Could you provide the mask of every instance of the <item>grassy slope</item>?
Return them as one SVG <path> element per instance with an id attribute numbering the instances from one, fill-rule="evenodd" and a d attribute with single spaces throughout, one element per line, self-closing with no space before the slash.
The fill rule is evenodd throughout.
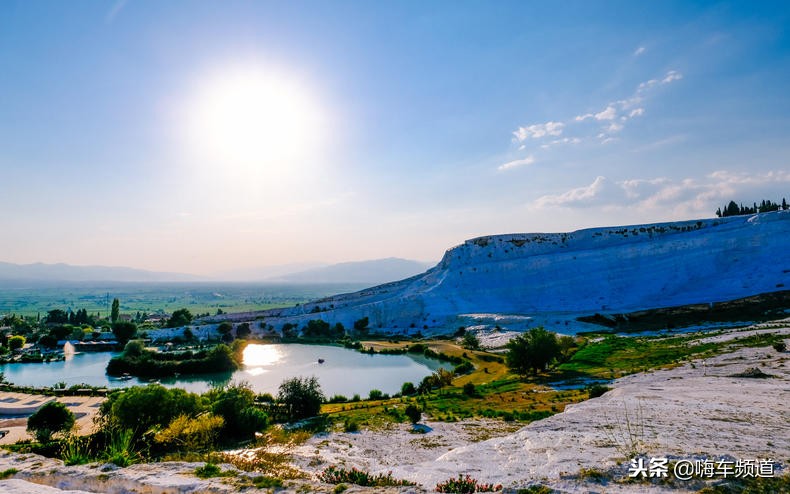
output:
<path id="1" fill-rule="evenodd" d="M 401 411 L 410 403 L 416 403 L 434 420 L 452 421 L 470 417 L 498 417 L 528 422 L 562 411 L 567 404 L 580 402 L 588 398 L 587 390 L 554 390 L 544 383 L 571 378 L 613 379 L 627 374 L 659 368 L 672 367 L 689 360 L 709 357 L 742 346 L 768 346 L 777 338 L 769 334 L 744 337 L 734 341 L 717 343 L 700 343 L 694 342 L 711 334 L 710 333 L 664 337 L 607 337 L 593 341 L 589 340 L 566 362 L 541 374 L 523 379 L 511 374 L 503 363 L 490 361 L 491 357 L 502 356 L 487 352 L 466 350 L 449 341 L 433 340 L 426 342 L 432 350 L 452 355 L 465 356 L 475 364 L 475 372 L 454 379 L 452 386 L 421 396 L 323 405 L 322 411 L 337 421 L 346 422 L 352 421 L 364 427 L 376 427 L 386 422 L 405 421 Z M 365 348 L 372 347 L 377 350 L 402 347 L 409 344 L 376 341 L 362 342 Z M 474 383 L 478 394 L 472 397 L 465 395 L 462 389 L 465 383 Z"/>

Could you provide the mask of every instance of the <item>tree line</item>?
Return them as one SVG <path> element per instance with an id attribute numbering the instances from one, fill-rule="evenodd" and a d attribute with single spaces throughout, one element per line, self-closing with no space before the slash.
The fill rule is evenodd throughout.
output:
<path id="1" fill-rule="evenodd" d="M 790 207 L 785 198 L 782 198 L 781 204 L 768 200 L 762 200 L 759 206 L 755 201 L 751 207 L 731 201 L 722 209 L 721 207 L 717 208 L 716 213 L 716 217 L 723 217 L 771 212 L 781 210 L 788 210 Z"/>

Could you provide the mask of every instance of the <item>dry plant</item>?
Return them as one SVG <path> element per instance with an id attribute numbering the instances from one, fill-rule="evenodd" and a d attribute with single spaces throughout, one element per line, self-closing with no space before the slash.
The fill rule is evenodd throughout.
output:
<path id="1" fill-rule="evenodd" d="M 642 402 L 640 399 L 637 403 L 635 410 L 629 410 L 627 402 L 623 401 L 623 405 L 622 414 L 618 414 L 613 421 L 606 413 L 604 416 L 606 423 L 602 428 L 607 438 L 617 451 L 619 453 L 627 459 L 633 458 L 641 454 L 645 454 L 647 448 L 647 444 L 645 438 L 645 423 Z"/>

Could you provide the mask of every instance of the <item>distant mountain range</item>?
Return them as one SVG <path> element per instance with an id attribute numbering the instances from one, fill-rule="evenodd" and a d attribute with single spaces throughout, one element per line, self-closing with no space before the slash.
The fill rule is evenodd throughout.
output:
<path id="1" fill-rule="evenodd" d="M 104 281 L 127 282 L 182 282 L 199 281 L 205 279 L 194 275 L 178 273 L 156 272 L 125 267 L 91 266 L 78 266 L 61 263 L 53 264 L 38 263 L 28 264 L 16 264 L 0 262 L 0 282 L 6 285 L 22 282 L 87 282 Z"/>
<path id="2" fill-rule="evenodd" d="M 270 278 L 271 281 L 326 283 L 360 283 L 379 284 L 408 278 L 426 271 L 434 263 L 429 263 L 398 258 L 386 258 L 374 260 L 339 263 L 282 275 Z"/>
<path id="3" fill-rule="evenodd" d="M 36 263 L 30 264 L 17 264 L 0 262 L 0 284 L 7 286 L 34 283 L 93 282 L 200 282 L 223 281 L 309 283 L 356 283 L 373 285 L 407 278 L 423 272 L 433 264 L 395 258 L 383 259 L 335 264 L 310 263 L 292 264 L 229 271 L 210 277 L 204 277 L 183 273 L 157 272 L 125 267 L 91 266 L 78 266 L 61 263 L 55 264 Z"/>

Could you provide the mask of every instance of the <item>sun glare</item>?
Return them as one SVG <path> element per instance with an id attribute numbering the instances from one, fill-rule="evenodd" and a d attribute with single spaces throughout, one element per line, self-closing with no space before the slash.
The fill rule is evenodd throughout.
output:
<path id="1" fill-rule="evenodd" d="M 190 148 L 203 160 L 220 165 L 271 172 L 284 172 L 308 159 L 317 149 L 321 134 L 321 113 L 317 104 L 306 89 L 297 81 L 283 74 L 256 67 L 220 71 L 204 79 L 190 104 L 189 126 Z"/>

